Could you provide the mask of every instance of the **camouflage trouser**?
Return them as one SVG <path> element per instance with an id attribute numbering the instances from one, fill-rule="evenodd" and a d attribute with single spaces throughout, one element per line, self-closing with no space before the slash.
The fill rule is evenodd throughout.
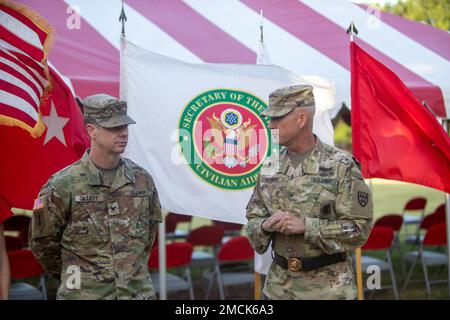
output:
<path id="1" fill-rule="evenodd" d="M 305 272 L 297 272 L 286 270 L 274 263 L 270 267 L 269 272 L 264 285 L 264 294 L 278 300 L 354 300 L 357 295 L 356 283 L 352 265 L 350 260 L 333 264 L 328 266 Z"/>

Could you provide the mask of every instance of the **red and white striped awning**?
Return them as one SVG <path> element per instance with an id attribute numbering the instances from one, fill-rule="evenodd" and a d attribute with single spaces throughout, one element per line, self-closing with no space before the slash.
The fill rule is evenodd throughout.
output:
<path id="1" fill-rule="evenodd" d="M 349 38 L 345 31 L 353 20 L 359 31 L 358 44 L 373 56 L 393 70 L 406 84 L 420 101 L 426 101 L 439 117 L 449 117 L 450 110 L 450 36 L 447 32 L 382 12 L 378 21 L 376 11 L 345 0 L 214 0 L 125 0 L 125 10 L 128 20 L 125 27 L 127 38 L 138 45 L 158 53 L 191 62 L 255 63 L 259 37 L 260 9 L 264 12 L 264 34 L 265 44 L 273 62 L 301 75 L 318 75 L 332 80 L 336 85 L 337 105 L 333 112 L 335 114 L 343 101 L 349 106 L 350 98 L 350 81 Z M 118 20 L 121 8 L 121 0 L 24 0 L 23 2 L 44 16 L 56 29 L 57 39 L 49 59 L 63 74 L 72 80 L 76 93 L 83 97 L 90 94 L 104 92 L 115 95 L 119 95 L 119 38 L 121 25 Z M 80 20 L 69 6 L 76 7 L 80 13 Z"/>

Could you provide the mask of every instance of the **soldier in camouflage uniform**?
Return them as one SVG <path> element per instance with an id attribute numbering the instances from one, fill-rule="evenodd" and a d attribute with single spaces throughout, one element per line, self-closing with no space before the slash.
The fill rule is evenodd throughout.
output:
<path id="1" fill-rule="evenodd" d="M 278 162 L 271 157 L 264 162 L 258 182 L 252 197 L 247 207 L 247 224 L 246 231 L 254 249 L 262 255 L 272 243 L 273 260 L 265 282 L 264 293 L 269 299 L 355 299 L 357 295 L 356 283 L 351 251 L 363 245 L 370 233 L 373 214 L 372 196 L 354 159 L 348 154 L 334 147 L 322 143 L 313 133 L 313 120 L 315 105 L 312 86 L 297 85 L 276 90 L 269 96 L 269 106 L 261 115 L 271 117 L 269 127 L 273 131 L 278 129 L 280 149 Z"/>
<path id="2" fill-rule="evenodd" d="M 80 160 L 53 175 L 41 190 L 34 204 L 33 217 L 29 235 L 31 247 L 36 257 L 49 274 L 60 279 L 61 283 L 57 293 L 57 299 L 153 299 L 155 295 L 147 265 L 149 253 L 154 240 L 158 224 L 162 219 L 159 200 L 153 179 L 148 172 L 131 161 L 120 156 L 124 152 L 128 138 L 128 125 L 135 123 L 126 113 L 127 107 L 126 103 L 104 94 L 87 97 L 84 101 L 84 114 L 87 131 L 91 139 L 91 147 Z M 80 276 L 78 284 L 76 278 L 77 271 Z"/>

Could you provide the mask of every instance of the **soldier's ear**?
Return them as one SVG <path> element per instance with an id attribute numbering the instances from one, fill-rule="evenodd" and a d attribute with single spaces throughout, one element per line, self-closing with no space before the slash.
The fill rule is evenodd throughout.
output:
<path id="1" fill-rule="evenodd" d="M 297 116 L 298 122 L 297 121 L 299 129 L 303 129 L 306 125 L 308 121 L 308 115 L 304 112 L 299 111 L 298 114 L 298 118 Z"/>
<path id="2" fill-rule="evenodd" d="M 88 123 L 87 122 L 86 127 L 87 132 L 91 139 L 94 139 L 96 135 L 96 126 L 94 124 Z"/>

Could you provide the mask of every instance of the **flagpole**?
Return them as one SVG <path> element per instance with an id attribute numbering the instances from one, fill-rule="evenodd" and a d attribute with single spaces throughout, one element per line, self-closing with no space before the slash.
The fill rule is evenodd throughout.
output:
<path id="1" fill-rule="evenodd" d="M 445 197 L 446 217 L 446 222 L 447 242 L 447 250 L 448 266 L 450 266 L 450 194 L 446 193 Z M 449 119 L 445 119 L 444 118 L 443 123 L 444 128 L 448 135 L 450 135 L 450 121 Z M 448 267 L 448 279 L 449 279 L 447 284 L 448 286 L 449 296 L 450 298 L 450 267 Z"/>
<path id="2" fill-rule="evenodd" d="M 162 221 L 159 225 L 158 232 L 158 248 L 159 264 L 160 296 L 160 300 L 167 300 L 166 277 L 166 235 L 165 231 L 166 229 L 165 225 L 166 219 L 168 212 L 165 208 L 162 211 Z"/>
<path id="3" fill-rule="evenodd" d="M 261 300 L 261 275 L 260 273 L 255 271 L 254 280 L 254 299 L 257 300 Z M 264 44 L 263 33 L 263 10 L 261 10 L 260 13 L 260 37 L 259 41 L 260 43 L 258 47 Z M 256 64 L 263 63 L 263 62 L 259 60 L 259 58 L 257 55 L 257 59 Z M 254 262 L 257 254 L 255 251 L 255 255 Z M 255 264 L 256 266 L 256 261 Z"/>
<path id="4" fill-rule="evenodd" d="M 363 289 L 362 265 L 361 262 L 361 248 L 357 248 L 355 251 L 356 262 L 356 272 L 357 290 L 358 300 L 364 300 Z M 350 42 L 354 42 L 354 35 L 358 35 L 358 31 L 355 26 L 353 20 L 347 30 L 347 34 L 351 35 L 350 36 Z M 372 183 L 370 179 L 369 183 L 371 190 L 372 188 Z"/>
<path id="5" fill-rule="evenodd" d="M 121 36 L 125 38 L 125 23 L 127 20 L 127 19 L 124 8 L 124 0 L 122 0 L 122 3 L 121 12 L 119 17 L 119 21 L 122 23 Z"/>
<path id="6" fill-rule="evenodd" d="M 263 11 L 261 8 L 260 15 L 260 42 L 263 43 L 264 43 L 263 32 Z"/>
<path id="7" fill-rule="evenodd" d="M 261 300 L 261 274 L 257 272 L 255 272 L 255 279 L 254 294 L 255 300 Z"/>
<path id="8" fill-rule="evenodd" d="M 447 239 L 450 239 L 450 195 L 446 192 L 445 199 L 446 221 L 446 227 Z M 446 133 L 449 134 L 450 132 L 450 120 L 448 119 L 444 119 L 442 123 L 442 125 Z M 422 101 L 422 105 L 427 108 L 427 110 L 431 113 L 437 118 L 439 118 L 432 108 L 430 107 L 426 101 Z M 447 243 L 447 250 L 448 264 L 450 267 L 450 244 L 448 241 Z M 448 279 L 450 279 L 450 268 L 448 268 Z M 449 295 L 450 297 L 450 283 L 448 283 L 448 287 Z"/>
<path id="9" fill-rule="evenodd" d="M 123 0 L 122 1 L 122 5 L 121 12 L 119 18 L 120 23 L 121 22 L 122 26 L 120 38 L 120 94 L 120 100 L 127 101 L 127 79 L 125 66 L 124 59 L 126 47 L 125 24 L 127 20 L 126 14 L 125 13 Z"/>
<path id="10" fill-rule="evenodd" d="M 446 227 L 447 239 L 450 239 L 450 194 L 446 193 L 445 198 L 446 221 Z M 448 119 L 444 119 L 442 123 L 442 125 L 446 133 L 449 134 L 450 132 L 450 120 Z M 427 108 L 427 110 L 431 113 L 437 118 L 438 118 L 437 114 L 434 111 L 428 104 L 426 101 L 422 101 L 422 105 Z M 450 244 L 448 241 L 447 243 L 447 250 L 448 264 L 450 267 Z M 450 282 L 450 268 L 448 268 L 448 278 Z M 448 283 L 448 287 L 449 295 L 450 297 L 450 283 Z"/>

